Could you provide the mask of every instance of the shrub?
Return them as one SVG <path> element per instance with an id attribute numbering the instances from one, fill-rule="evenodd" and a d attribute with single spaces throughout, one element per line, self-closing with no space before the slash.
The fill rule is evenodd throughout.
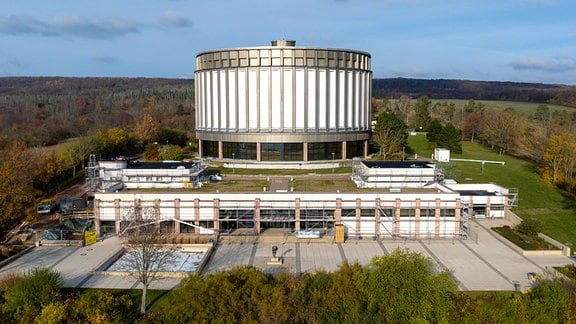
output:
<path id="1" fill-rule="evenodd" d="M 9 318 L 19 320 L 23 322 L 31 322 L 35 317 L 39 315 L 43 307 L 59 301 L 61 296 L 61 289 L 63 285 L 63 280 L 58 272 L 52 270 L 47 268 L 35 268 L 26 273 L 23 279 L 17 281 L 11 289 L 6 290 L 4 294 L 5 302 L 2 307 L 4 312 Z"/>
<path id="2" fill-rule="evenodd" d="M 532 237 L 536 237 L 539 232 L 541 232 L 542 228 L 542 224 L 539 220 L 535 219 L 527 219 L 525 220 L 524 220 L 518 225 L 517 230 L 519 232 Z"/>

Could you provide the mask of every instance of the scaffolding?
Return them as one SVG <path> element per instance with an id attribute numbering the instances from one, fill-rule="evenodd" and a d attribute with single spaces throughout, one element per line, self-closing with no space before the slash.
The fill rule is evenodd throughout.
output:
<path id="1" fill-rule="evenodd" d="M 100 187 L 100 180 L 98 163 L 96 159 L 96 155 L 92 153 L 89 157 L 88 165 L 86 169 L 87 196 L 90 197 L 94 196 L 94 194 Z"/>

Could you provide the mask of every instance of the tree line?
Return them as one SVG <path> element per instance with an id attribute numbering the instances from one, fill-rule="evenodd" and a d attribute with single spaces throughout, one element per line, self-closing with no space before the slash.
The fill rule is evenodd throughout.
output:
<path id="1" fill-rule="evenodd" d="M 404 95 L 414 98 L 425 96 L 434 99 L 460 99 L 511 101 L 563 105 L 576 108 L 576 87 L 574 86 L 552 84 L 509 82 L 481 81 L 438 79 L 431 80 L 427 79 L 393 78 L 373 79 L 373 96 L 380 99 L 387 98 L 398 98 Z"/>
<path id="2" fill-rule="evenodd" d="M 375 257 L 368 266 L 344 262 L 335 272 L 318 271 L 296 275 L 285 273 L 271 275 L 249 266 L 236 267 L 231 270 L 208 274 L 193 274 L 184 279 L 176 289 L 161 296 L 144 315 L 140 314 L 136 295 L 122 291 L 91 289 L 83 290 L 63 289 L 61 276 L 52 270 L 41 268 L 3 278 L 0 282 L 0 317 L 7 322 L 30 323 L 118 323 L 137 322 L 160 323 L 418 323 L 556 323 L 572 321 L 576 315 L 576 290 L 573 282 L 556 279 L 539 279 L 531 290 L 525 293 L 515 292 L 480 292 L 470 293 L 459 291 L 449 271 L 438 269 L 432 260 L 418 253 L 399 248 L 388 255 Z"/>
<path id="3" fill-rule="evenodd" d="M 428 141 L 437 147 L 447 148 L 456 153 L 462 153 L 461 140 L 481 142 L 501 154 L 510 154 L 534 162 L 537 166 L 542 179 L 572 194 L 576 194 L 576 111 L 560 110 L 553 111 L 546 105 L 542 104 L 531 114 L 509 108 L 502 110 L 487 109 L 482 103 L 471 100 L 460 109 L 456 109 L 455 103 L 443 101 L 433 103 L 426 95 L 413 100 L 405 95 L 397 99 L 373 100 L 373 110 L 376 121 L 372 138 L 373 143 L 380 148 L 380 157 L 384 159 L 397 159 L 402 156 L 409 130 L 426 132 Z"/>

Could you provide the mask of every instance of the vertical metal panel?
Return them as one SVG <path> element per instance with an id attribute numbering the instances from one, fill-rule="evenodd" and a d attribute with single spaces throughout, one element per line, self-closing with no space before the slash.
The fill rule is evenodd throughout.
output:
<path id="1" fill-rule="evenodd" d="M 247 102 L 248 98 L 247 93 L 248 93 L 247 78 L 247 74 L 245 69 L 239 69 L 238 72 L 238 79 L 237 77 L 238 83 L 238 130 L 243 130 L 243 131 L 247 129 L 247 118 L 248 120 L 247 111 Z"/>
<path id="2" fill-rule="evenodd" d="M 316 77 L 317 69 L 307 69 L 306 72 L 307 80 L 306 78 L 307 87 L 306 91 L 307 97 L 307 103 L 305 111 L 305 114 L 308 118 L 305 128 L 307 130 L 317 130 L 317 114 L 317 82 Z"/>
<path id="3" fill-rule="evenodd" d="M 354 120 L 355 125 L 355 129 L 360 129 L 361 125 L 361 112 L 362 108 L 361 103 L 361 97 L 362 97 L 360 92 L 361 84 L 360 80 L 359 73 L 360 72 L 356 71 L 354 73 L 354 90 L 355 98 L 354 102 L 355 112 Z"/>
<path id="4" fill-rule="evenodd" d="M 213 113 L 212 104 L 212 89 L 211 91 L 212 83 L 212 77 L 211 79 L 212 74 L 209 70 L 206 74 L 205 90 L 206 100 L 206 106 L 205 125 L 205 129 L 211 129 L 212 125 L 212 117 Z"/>
<path id="5" fill-rule="evenodd" d="M 195 113 L 196 127 L 202 130 L 203 126 L 203 115 L 202 111 L 206 108 L 206 106 L 203 101 L 204 96 L 203 95 L 203 73 L 198 71 L 195 75 Z"/>
<path id="6" fill-rule="evenodd" d="M 305 69 L 297 69 L 295 72 L 295 88 L 296 98 L 295 107 L 296 111 L 295 118 L 295 122 L 296 128 L 300 130 L 305 129 L 306 114 L 305 113 L 306 100 L 305 93 L 306 90 L 305 85 Z"/>
<path id="7" fill-rule="evenodd" d="M 212 122 L 210 126 L 211 129 L 218 129 L 219 127 L 220 102 L 219 99 L 219 82 L 218 78 L 219 74 L 217 70 L 212 71 L 212 80 L 211 89 L 212 91 L 211 96 L 214 109 L 213 110 L 212 118 Z"/>
<path id="8" fill-rule="evenodd" d="M 229 105 L 228 101 L 227 80 L 227 70 L 220 70 L 219 77 L 219 85 L 218 89 L 220 106 L 219 107 L 219 121 L 218 129 L 228 129 L 228 109 Z"/>
<path id="9" fill-rule="evenodd" d="M 228 118 L 227 130 L 235 130 L 238 128 L 237 121 L 238 97 L 237 99 L 237 75 L 236 70 L 232 69 L 228 71 L 228 113 L 227 120 Z"/>
<path id="10" fill-rule="evenodd" d="M 293 75 L 294 69 L 290 68 L 284 68 L 283 72 L 283 84 L 282 84 L 284 96 L 283 99 L 283 130 L 292 130 L 294 127 L 293 123 L 294 105 L 294 101 L 295 95 L 293 85 L 294 80 Z"/>
<path id="11" fill-rule="evenodd" d="M 248 70 L 248 80 L 247 84 L 248 102 L 248 108 L 246 112 L 248 119 L 248 129 L 252 131 L 259 131 L 258 124 L 258 87 L 257 69 L 252 68 Z"/>
<path id="12" fill-rule="evenodd" d="M 269 115 L 270 117 L 270 83 L 270 68 L 260 68 L 259 71 L 259 130 L 264 131 L 269 130 L 270 126 Z"/>
<path id="13" fill-rule="evenodd" d="M 354 108 L 355 110 L 354 101 L 354 91 L 353 84 L 354 86 L 353 72 L 351 71 L 347 71 L 346 85 L 347 93 L 347 125 L 349 129 L 354 129 L 355 125 L 354 124 Z"/>
<path id="14" fill-rule="evenodd" d="M 332 130 L 338 130 L 337 120 L 338 116 L 337 107 L 337 75 L 335 70 L 330 70 L 328 73 L 328 91 L 327 95 L 328 97 L 329 117 L 328 128 Z"/>
<path id="15" fill-rule="evenodd" d="M 338 103 L 337 107 L 338 113 L 338 129 L 346 129 L 348 126 L 346 122 L 348 118 L 347 119 L 346 112 L 346 95 L 347 91 L 346 86 L 346 72 L 342 70 L 337 70 L 338 78 Z"/>
<path id="16" fill-rule="evenodd" d="M 318 105 L 317 109 L 318 115 L 318 128 L 323 130 L 328 128 L 328 117 L 329 119 L 328 102 L 327 73 L 326 69 L 318 70 L 318 90 L 317 94 L 318 98 Z"/>
<path id="17" fill-rule="evenodd" d="M 273 68 L 271 71 L 271 90 L 270 96 L 271 102 L 271 108 L 269 113 L 271 118 L 271 128 L 274 130 L 281 130 L 283 127 L 283 121 L 284 117 L 282 109 L 282 96 L 283 92 L 282 87 L 282 71 L 278 68 Z"/>

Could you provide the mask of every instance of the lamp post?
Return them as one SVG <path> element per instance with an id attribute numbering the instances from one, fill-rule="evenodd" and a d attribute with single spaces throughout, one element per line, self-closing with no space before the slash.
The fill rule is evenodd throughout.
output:
<path id="1" fill-rule="evenodd" d="M 405 155 L 405 148 L 403 145 L 402 150 L 402 161 L 404 161 Z"/>
<path id="2" fill-rule="evenodd" d="M 334 152 L 330 153 L 332 154 L 332 158 L 333 162 L 332 167 L 332 174 L 334 174 L 334 170 L 335 166 L 334 163 L 335 165 L 335 154 Z"/>
<path id="3" fill-rule="evenodd" d="M 232 163 L 233 169 L 233 174 L 235 174 L 235 162 L 234 164 L 235 157 L 235 153 L 232 153 L 232 157 L 233 161 Z"/>

